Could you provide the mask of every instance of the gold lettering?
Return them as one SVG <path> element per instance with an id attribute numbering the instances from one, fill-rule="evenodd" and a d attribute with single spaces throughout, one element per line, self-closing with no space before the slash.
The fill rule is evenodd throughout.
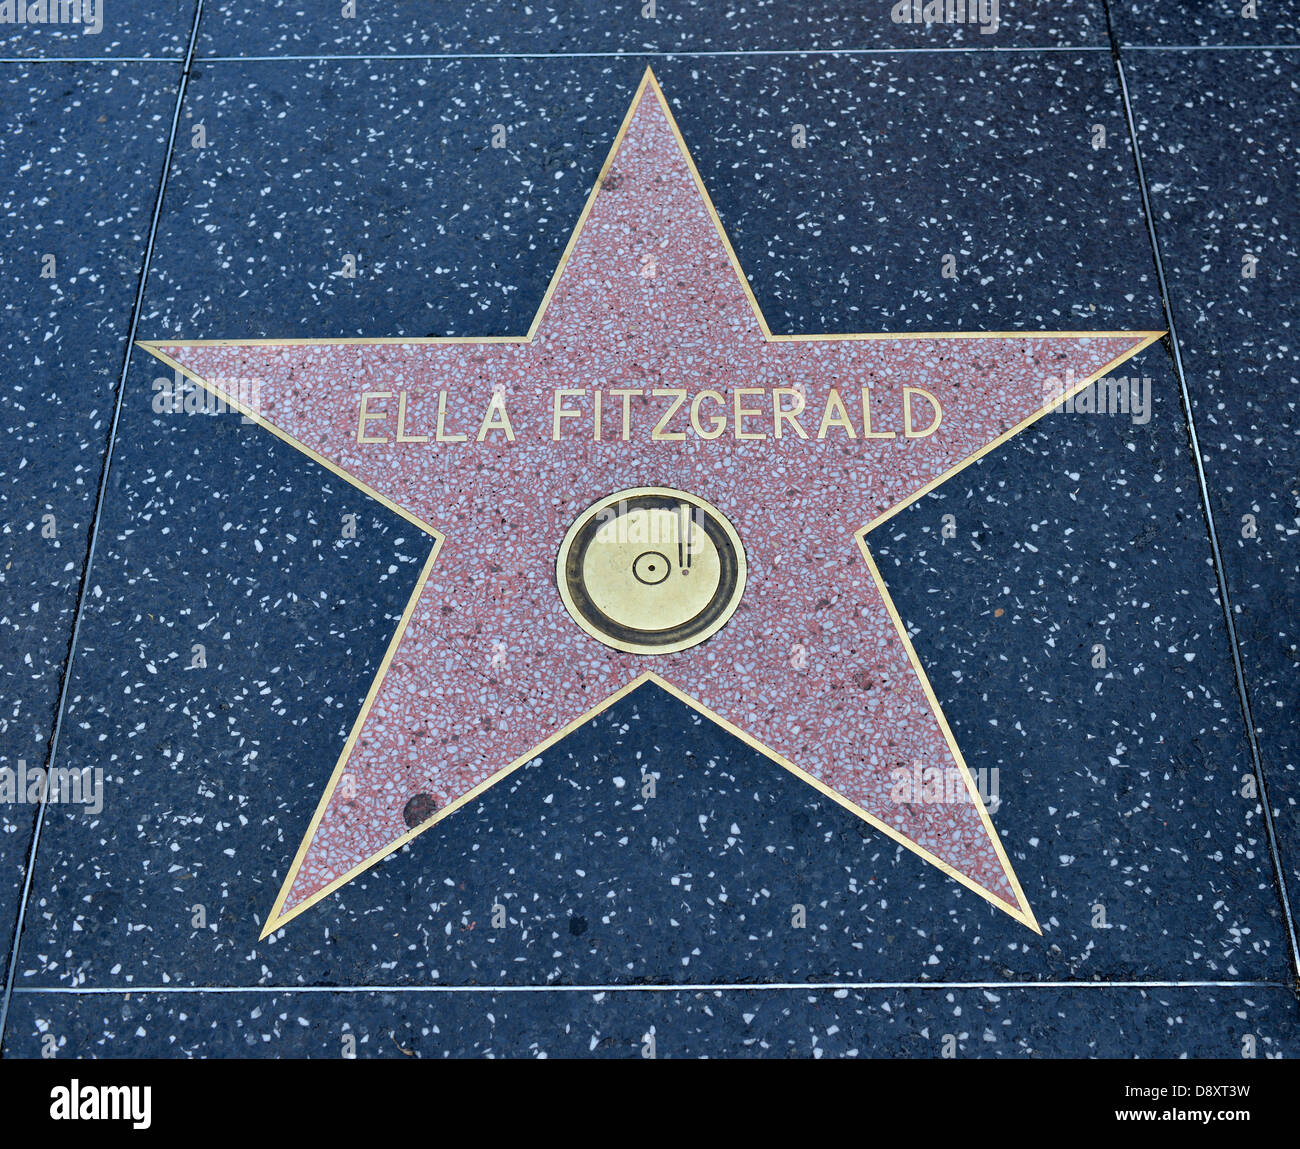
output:
<path id="1" fill-rule="evenodd" d="M 488 407 L 478 432 L 476 441 L 483 442 L 489 431 L 504 431 L 507 441 L 511 442 L 515 441 L 515 435 L 505 405 L 505 398 L 504 393 L 494 391 Z"/>
<path id="2" fill-rule="evenodd" d="M 744 417 L 757 417 L 761 415 L 761 411 L 756 408 L 747 408 L 743 406 L 744 397 L 762 395 L 764 390 L 760 388 L 737 388 L 733 391 L 734 411 L 734 435 L 737 440 L 763 440 L 767 438 L 766 432 L 745 432 L 743 423 Z"/>
<path id="3" fill-rule="evenodd" d="M 598 442 L 601 440 L 601 420 L 602 394 L 601 390 L 595 389 L 593 396 L 594 401 L 593 416 L 593 439 Z"/>
<path id="4" fill-rule="evenodd" d="M 406 414 L 408 393 L 404 390 L 398 392 L 399 403 L 398 408 L 396 442 L 428 442 L 428 435 L 406 435 L 405 430 Z"/>
<path id="5" fill-rule="evenodd" d="M 856 432 L 838 389 L 832 388 L 829 392 L 820 423 L 817 436 L 819 440 L 826 439 L 830 427 L 838 427 L 847 432 L 849 438 L 857 438 Z"/>
<path id="6" fill-rule="evenodd" d="M 667 397 L 675 400 L 653 429 L 651 437 L 653 441 L 681 441 L 685 439 L 685 433 L 681 431 L 669 431 L 665 430 L 666 425 L 686 399 L 687 390 L 680 388 L 654 389 L 652 395 L 657 398 Z"/>
<path id="7" fill-rule="evenodd" d="M 942 417 L 942 408 L 936 397 L 924 389 L 916 387 L 903 387 L 903 397 L 905 436 L 909 438 L 916 438 L 927 437 L 935 432 L 940 425 Z M 928 427 L 920 431 L 915 430 L 912 420 L 911 403 L 911 397 L 914 393 L 921 396 L 930 403 L 933 409 L 932 421 Z"/>
<path id="8" fill-rule="evenodd" d="M 368 400 L 375 399 L 384 399 L 392 397 L 392 391 L 382 391 L 380 392 L 368 392 L 361 395 L 357 440 L 358 444 L 385 444 L 389 441 L 384 437 L 373 437 L 368 434 L 366 426 L 368 421 L 386 419 L 387 411 L 370 412 L 367 407 Z"/>
<path id="9" fill-rule="evenodd" d="M 439 392 L 437 424 L 435 438 L 437 442 L 463 442 L 467 440 L 467 436 L 462 433 L 447 433 L 445 429 L 446 403 L 447 394 L 445 390 Z"/>
<path id="10" fill-rule="evenodd" d="M 644 392 L 639 389 L 616 388 L 610 390 L 610 395 L 622 397 L 622 441 L 630 440 L 630 400 L 632 396 L 643 396 Z"/>
<path id="11" fill-rule="evenodd" d="M 804 411 L 806 401 L 802 392 L 795 388 L 774 388 L 773 393 L 774 437 L 778 439 L 782 438 L 782 424 L 788 421 L 794 428 L 800 438 L 808 439 L 807 433 L 798 420 L 798 416 Z M 788 411 L 784 410 L 782 404 L 782 396 L 794 395 L 797 401 L 792 410 Z"/>
<path id="12" fill-rule="evenodd" d="M 561 429 L 560 422 L 562 418 L 578 418 L 581 414 L 580 410 L 566 408 L 563 401 L 569 397 L 575 397 L 584 395 L 585 391 L 581 389 L 557 389 L 554 394 L 553 409 L 552 441 L 559 441 L 561 437 Z"/>
<path id="13" fill-rule="evenodd" d="M 709 398 L 721 407 L 726 402 L 718 391 L 706 389 L 698 393 L 692 400 L 690 411 L 691 424 L 697 436 L 706 440 L 716 439 L 723 434 L 726 428 L 727 421 L 725 414 L 715 414 L 711 416 L 711 431 L 707 431 L 700 423 L 700 405 L 705 398 Z"/>

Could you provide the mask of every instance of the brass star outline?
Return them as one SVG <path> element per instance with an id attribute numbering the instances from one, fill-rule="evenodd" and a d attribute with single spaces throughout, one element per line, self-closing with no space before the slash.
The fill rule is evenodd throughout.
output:
<path id="1" fill-rule="evenodd" d="M 895 605 L 865 540 L 871 531 L 1165 335 L 1164 331 L 1096 332 L 1030 332 L 806 334 L 779 335 L 770 330 L 660 86 L 647 67 L 526 334 L 521 336 L 139 341 L 138 346 L 430 536 L 434 542 L 313 817 L 259 937 L 264 938 L 471 801 L 649 680 L 698 712 L 1040 935 L 1041 931 Z M 1111 337 L 1130 336 L 1141 340 L 1100 369 L 1061 392 L 1059 396 L 883 512 L 853 534 L 872 579 L 1019 904 L 1013 908 L 946 862 L 854 803 L 654 671 L 643 672 L 434 814 L 285 912 L 284 905 L 406 630 L 444 541 L 443 533 L 265 418 L 238 399 L 183 366 L 162 348 L 227 346 L 380 345 L 532 343 L 642 98 L 648 88 L 657 99 L 766 342 L 954 340 Z"/>

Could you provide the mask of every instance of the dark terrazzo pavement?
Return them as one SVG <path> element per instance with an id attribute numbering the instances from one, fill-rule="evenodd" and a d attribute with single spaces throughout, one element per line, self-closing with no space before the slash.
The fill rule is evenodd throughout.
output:
<path id="1" fill-rule="evenodd" d="M 1139 134 L 1175 307 L 1175 317 L 1221 543 L 1258 738 L 1292 890 L 1300 889 L 1300 731 L 1296 719 L 1300 678 L 1300 282 L 1300 183 L 1296 159 L 1300 141 L 1300 88 L 1295 53 L 1202 52 L 1181 57 L 1146 53 L 1129 66 Z"/>
<path id="2" fill-rule="evenodd" d="M 0 446 L 0 539 L 0 768 L 40 767 L 45 759 L 65 663 L 117 386 L 174 104 L 174 78 L 153 67 L 60 64 L 28 69 L 12 66 L 0 70 L 0 97 L 8 114 L 0 146 L 0 308 L 5 323 L 0 348 L 5 397 Z M 37 807 L 0 802 L 0 954 L 7 963 Z"/>
<path id="3" fill-rule="evenodd" d="M 1067 7 L 1049 0 L 997 0 L 996 14 L 986 0 L 980 18 L 964 22 L 919 24 L 893 20 L 897 0 L 813 0 L 795 5 L 769 0 L 731 5 L 702 0 L 647 0 L 610 4 L 591 0 L 522 6 L 509 0 L 488 0 L 470 5 L 429 5 L 418 0 L 391 0 L 381 5 L 359 0 L 354 18 L 345 17 L 343 1 L 307 18 L 295 0 L 234 0 L 205 13 L 198 47 L 201 56 L 457 54 L 696 52 L 782 52 L 847 50 L 1105 46 L 1107 38 L 1104 8 L 1100 0 L 1085 0 Z"/>
<path id="4" fill-rule="evenodd" d="M 1150 382 L 1151 418 L 1055 414 L 875 532 L 869 541 L 972 768 L 999 771 L 998 829 L 1045 931 L 1041 939 L 658 690 L 645 687 L 263 943 L 256 936 L 426 555 L 425 540 L 402 521 L 239 417 L 155 413 L 156 361 L 134 354 L 62 736 L 62 761 L 107 771 L 103 814 L 51 806 L 39 846 L 4 1051 L 31 1056 L 52 1032 L 62 1054 L 338 1055 L 344 1026 L 359 1034 L 359 1053 L 633 1054 L 652 1024 L 661 1054 L 930 1055 L 953 1032 L 961 1055 L 1236 1056 L 1248 1032 L 1266 1053 L 1294 1053 L 1297 1012 L 1286 985 L 1291 958 L 1259 806 L 1240 791 L 1251 765 L 1171 356 L 1159 343 L 1123 369 Z M 1163 328 L 1163 315 L 1119 87 L 1108 52 L 679 57 L 652 61 L 759 300 L 777 331 Z M 141 338 L 513 333 L 526 329 L 647 59 L 199 61 L 191 72 L 139 328 Z M 500 22 L 490 44 L 461 16 L 410 37 L 400 3 L 339 33 L 334 22 L 280 19 L 284 6 L 204 13 L 199 50 L 216 55 L 457 50 L 603 50 L 633 44 L 625 20 Z M 200 993 L 188 987 L 1004 981 L 1267 981 L 1238 988 L 679 991 L 649 994 Z M 846 9 L 756 7 L 745 20 L 676 6 L 667 30 L 696 49 L 844 39 Z M 1229 584 L 1267 642 L 1242 632 L 1250 684 L 1266 703 L 1285 693 L 1286 639 L 1271 636 L 1291 575 L 1229 557 Z M 1033 5 L 1038 23 L 986 40 L 1036 44 L 1034 26 L 1105 44 L 1095 6 Z M 1182 107 L 1147 98 L 1147 72 L 1173 85 L 1187 56 L 1146 53 L 1130 74 L 1143 133 L 1149 104 L 1191 136 Z M 1176 297 L 1194 305 L 1201 239 L 1174 223 L 1165 256 Z M 1234 442 L 1224 488 L 1287 466 Z M 1293 705 L 1264 732 L 1266 770 L 1286 771 Z M 48 674 L 31 692 L 29 741 L 48 736 L 55 696 Z M 1281 152 L 1250 165 L 1261 185 L 1295 177 Z M 121 349 L 129 314 L 76 344 Z M 154 62 L 131 66 L 158 83 L 165 119 L 174 71 Z M 59 477 L 75 435 L 60 434 L 41 459 Z M 41 993 L 41 987 L 131 989 L 130 997 Z M 8 65 L 20 91 L 49 72 Z M 26 842 L 12 832 L 3 841 L 12 874 Z M 657 797 L 639 798 L 641 773 L 657 775 Z M 338 275 L 346 253 L 360 255 L 357 279 Z M 488 147 L 495 123 L 508 125 L 508 148 Z M 1207 340 L 1225 312 L 1203 303 Z M 938 274 L 948 252 L 960 259 L 956 281 Z M 1205 186 L 1203 167 L 1191 166 L 1179 186 Z M 790 147 L 793 124 L 806 125 L 809 147 Z M 1094 643 L 1106 644 L 1108 667 L 1090 666 Z M 791 928 L 793 905 L 807 907 L 807 929 Z M 1195 65 L 1218 84 L 1208 52 Z"/>
<path id="5" fill-rule="evenodd" d="M 151 0 L 147 3 L 127 3 L 122 0 L 80 0 L 67 11 L 80 13 L 80 20 L 53 20 L 0 23 L 0 56 L 42 61 L 81 58 L 143 58 L 159 61 L 182 61 L 189 41 L 197 5 L 196 0 Z M 36 0 L 14 0 L 13 9 L 48 13 L 51 4 L 37 5 Z M 175 83 L 176 71 L 162 66 L 158 72 L 170 84 Z"/>
<path id="6" fill-rule="evenodd" d="M 1109 7 L 1113 26 L 1121 44 L 1136 46 L 1232 46 L 1295 45 L 1300 43 L 1300 11 L 1287 0 L 1188 0 L 1110 0 Z M 1140 54 L 1129 53 L 1125 60 L 1134 60 Z"/>
<path id="7" fill-rule="evenodd" d="M 1247 1047 L 1258 1057 L 1295 1057 L 1299 1053 L 1290 992 L 1280 988 L 1210 989 L 876 989 L 513 994 L 273 993 L 80 996 L 18 995 L 14 1000 L 8 1048 L 18 1056 L 35 1057 L 48 1050 L 56 1057 L 197 1057 L 219 1049 L 238 1057 L 412 1058 L 493 1057 L 642 1058 L 652 1050 L 657 1058 L 714 1057 L 1015 1058 L 1071 1057 L 1240 1059 Z"/>

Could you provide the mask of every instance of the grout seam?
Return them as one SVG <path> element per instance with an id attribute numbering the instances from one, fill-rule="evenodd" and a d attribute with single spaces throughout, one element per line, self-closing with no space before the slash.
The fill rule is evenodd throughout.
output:
<path id="1" fill-rule="evenodd" d="M 1286 875 L 1281 856 L 1246 679 L 1229 587 L 1196 427 L 1192 402 L 1181 353 L 1171 295 L 1169 290 L 1150 196 L 1142 161 L 1138 135 L 1120 51 L 1112 33 L 1112 58 L 1115 65 L 1163 307 L 1190 451 L 1194 465 L 1213 566 L 1233 664 L 1235 681 L 1272 864 L 1284 927 L 1291 950 L 1293 991 L 1300 993 L 1300 944 L 1288 894 Z M 1110 25 L 1109 0 L 1104 0 L 1108 29 Z"/>
<path id="2" fill-rule="evenodd" d="M 172 120 L 137 286 L 110 424 L 107 444 L 90 525 L 88 545 L 79 583 L 72 628 L 60 683 L 54 724 L 43 765 L 47 770 L 53 767 L 58 749 L 81 625 L 84 615 L 90 572 L 95 552 L 130 364 L 179 126 L 181 111 L 193 62 L 198 30 L 203 8 L 203 0 L 198 0 L 185 59 L 179 78 Z M 0 1051 L 2 1055 L 10 1002 L 17 973 L 17 964 L 38 849 L 48 804 L 42 801 L 38 806 L 13 935 L 3 997 L 0 1001 Z"/>

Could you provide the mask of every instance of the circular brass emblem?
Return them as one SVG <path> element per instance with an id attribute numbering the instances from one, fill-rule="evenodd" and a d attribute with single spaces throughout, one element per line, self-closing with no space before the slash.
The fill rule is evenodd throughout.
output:
<path id="1" fill-rule="evenodd" d="M 663 654 L 696 646 L 718 631 L 733 616 L 745 587 L 746 559 L 740 539 L 731 523 L 707 501 L 678 490 L 662 487 L 642 487 L 618 492 L 602 499 L 581 514 L 565 535 L 557 560 L 557 584 L 566 609 L 584 631 L 613 649 L 640 654 Z"/>

